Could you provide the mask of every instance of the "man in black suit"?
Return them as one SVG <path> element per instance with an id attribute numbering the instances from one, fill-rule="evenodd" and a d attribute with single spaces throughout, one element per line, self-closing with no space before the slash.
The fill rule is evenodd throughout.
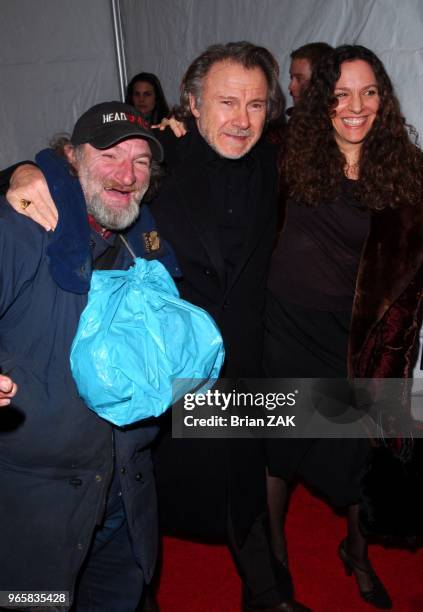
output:
<path id="1" fill-rule="evenodd" d="M 182 297 L 207 310 L 214 318 L 222 331 L 227 358 L 222 376 L 234 378 L 261 376 L 264 295 L 268 265 L 276 234 L 277 210 L 277 168 L 275 147 L 261 138 L 265 126 L 280 117 L 283 112 L 283 98 L 278 81 L 278 65 L 268 50 L 245 42 L 211 46 L 191 64 L 183 78 L 180 115 L 186 122 L 188 131 L 184 138 L 178 140 L 170 133 L 162 137 L 168 169 L 159 193 L 152 203 L 152 211 L 162 235 L 171 242 L 183 273 L 178 287 Z M 294 612 L 308 610 L 293 600 L 292 585 L 286 568 L 276 566 L 271 555 L 266 526 L 265 460 L 261 440 L 173 439 L 168 430 L 156 451 L 156 470 L 161 520 L 164 532 L 200 538 L 226 538 L 243 582 L 243 611 L 258 610 Z M 33 201 L 38 197 L 24 186 L 22 190 L 16 189 L 12 197 L 16 201 L 25 198 Z"/>

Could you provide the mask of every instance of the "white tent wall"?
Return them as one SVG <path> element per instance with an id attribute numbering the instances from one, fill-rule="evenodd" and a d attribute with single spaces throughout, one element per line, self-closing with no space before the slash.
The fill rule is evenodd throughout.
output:
<path id="1" fill-rule="evenodd" d="M 33 157 L 34 153 L 46 146 L 54 133 L 71 130 L 79 115 L 95 103 L 120 97 L 111 4 L 110 0 L 0 0 L 0 79 L 2 85 L 0 99 L 0 168 L 19 160 Z"/>
<path id="2" fill-rule="evenodd" d="M 423 142 L 423 114 L 420 106 L 423 95 L 423 0 L 124 0 L 120 0 L 126 55 L 127 73 L 129 78 L 141 70 L 158 74 L 170 103 L 177 103 L 179 95 L 179 83 L 185 70 L 194 57 L 210 44 L 235 40 L 248 40 L 267 47 L 274 53 L 281 66 L 281 83 L 286 94 L 288 83 L 289 53 L 302 44 L 313 41 L 325 41 L 333 45 L 348 43 L 367 46 L 376 52 L 384 62 L 396 88 L 405 116 L 419 131 Z"/>
<path id="3" fill-rule="evenodd" d="M 161 80 L 170 102 L 177 103 L 180 78 L 191 60 L 210 43 L 245 39 L 264 45 L 273 51 L 281 65 L 281 83 L 287 94 L 289 58 L 291 50 L 307 42 L 325 40 L 334 45 L 346 42 L 364 44 L 377 52 L 384 61 L 396 87 L 406 119 L 415 125 L 423 138 L 423 115 L 420 102 L 423 98 L 423 0 L 273 0 L 116 0 L 122 16 L 128 78 L 142 70 L 155 72 Z M 2 85 L 0 123 L 0 168 L 20 159 L 32 157 L 37 150 L 44 147 L 55 132 L 71 129 L 77 117 L 92 104 L 109 99 L 120 99 L 120 92 L 112 15 L 112 0 L 0 0 L 0 76 Z"/>

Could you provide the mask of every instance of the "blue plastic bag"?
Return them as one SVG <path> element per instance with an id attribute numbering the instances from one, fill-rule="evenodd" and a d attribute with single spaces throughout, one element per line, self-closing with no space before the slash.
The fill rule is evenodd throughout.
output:
<path id="1" fill-rule="evenodd" d="M 87 305 L 81 316 L 77 332 L 71 348 L 71 369 L 80 394 L 86 404 L 100 416 L 118 426 L 125 426 L 145 418 L 159 416 L 173 403 L 206 379 L 217 378 L 224 359 L 223 343 L 219 330 L 211 317 L 203 310 L 181 299 L 172 278 L 160 262 L 137 258 L 133 267 L 128 270 L 97 271 L 93 272 Z"/>

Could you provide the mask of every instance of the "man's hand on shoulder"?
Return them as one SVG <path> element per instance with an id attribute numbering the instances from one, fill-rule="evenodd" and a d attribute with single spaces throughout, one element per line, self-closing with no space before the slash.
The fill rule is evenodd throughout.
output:
<path id="1" fill-rule="evenodd" d="M 11 177 L 9 189 L 6 194 L 6 198 L 15 210 L 19 213 L 27 216 L 42 226 L 48 231 L 55 229 L 58 219 L 58 215 L 56 207 L 51 197 L 47 184 L 41 171 L 36 166 L 29 164 L 24 164 L 17 167 Z"/>
<path id="2" fill-rule="evenodd" d="M 9 405 L 11 400 L 15 395 L 17 391 L 17 385 L 8 376 L 0 375 L 0 407 Z"/>

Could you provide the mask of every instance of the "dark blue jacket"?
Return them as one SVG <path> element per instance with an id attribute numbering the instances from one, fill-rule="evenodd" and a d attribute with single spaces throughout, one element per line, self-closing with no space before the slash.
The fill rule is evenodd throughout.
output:
<path id="1" fill-rule="evenodd" d="M 144 424 L 127 430 L 116 429 L 87 408 L 79 397 L 70 371 L 69 354 L 80 316 L 87 300 L 86 290 L 78 292 L 61 287 L 53 278 L 52 271 L 66 254 L 51 249 L 53 243 L 66 239 L 55 232 L 50 234 L 22 215 L 16 214 L 6 202 L 0 199 L 0 365 L 3 373 L 8 373 L 20 386 L 12 408 L 0 410 L 0 590 L 73 590 L 77 574 L 86 555 L 96 525 L 101 520 L 105 506 L 107 488 L 111 479 L 115 452 L 127 518 L 136 557 L 144 572 L 147 581 L 151 578 L 156 557 L 157 543 L 156 497 L 149 446 L 156 433 L 155 423 Z M 147 207 L 143 205 L 139 220 L 126 235 L 136 255 L 151 257 L 159 255 L 173 273 L 177 272 L 176 262 L 168 247 L 164 244 L 158 252 L 146 252 L 145 234 L 156 228 Z M 109 245 L 98 235 L 88 230 L 86 247 L 95 242 L 96 255 Z M 132 257 L 124 249 L 119 256 L 118 267 L 129 267 Z M 89 279 L 91 267 L 85 265 L 82 276 Z M 81 267 L 74 269 L 75 278 L 81 277 Z M 72 266 L 67 265 L 67 271 L 71 282 Z M 66 235 L 66 228 L 62 223 L 59 230 Z M 83 215 L 77 222 L 86 223 Z"/>

